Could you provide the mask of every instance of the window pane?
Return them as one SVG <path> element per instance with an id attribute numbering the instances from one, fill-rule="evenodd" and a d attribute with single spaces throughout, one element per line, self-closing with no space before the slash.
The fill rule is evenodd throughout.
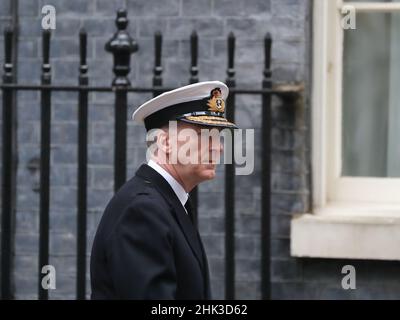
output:
<path id="1" fill-rule="evenodd" d="M 357 30 L 344 30 L 343 75 L 343 91 L 342 168 L 342 176 L 388 177 L 400 177 L 400 37 L 400 13 L 379 13 L 357 13 Z"/>

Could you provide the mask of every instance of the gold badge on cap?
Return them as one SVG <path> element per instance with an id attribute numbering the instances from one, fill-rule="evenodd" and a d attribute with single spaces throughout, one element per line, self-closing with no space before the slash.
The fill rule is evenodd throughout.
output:
<path id="1" fill-rule="evenodd" d="M 209 111 L 224 113 L 225 107 L 225 102 L 222 98 L 221 88 L 216 88 L 211 91 L 211 97 L 208 101 L 207 106 L 209 107 Z"/>

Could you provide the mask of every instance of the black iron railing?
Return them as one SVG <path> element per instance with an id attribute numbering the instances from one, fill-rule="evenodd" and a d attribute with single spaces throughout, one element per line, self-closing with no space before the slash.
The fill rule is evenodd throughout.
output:
<path id="1" fill-rule="evenodd" d="M 13 299 L 12 284 L 12 221 L 15 203 L 13 193 L 15 189 L 15 163 L 14 158 L 17 151 L 14 146 L 15 134 L 14 122 L 10 120 L 15 118 L 15 91 L 38 91 L 41 95 L 41 136 L 40 171 L 40 222 L 39 255 L 39 299 L 48 299 L 48 292 L 42 288 L 40 279 L 42 278 L 41 267 L 49 263 L 49 209 L 50 189 L 51 97 L 54 91 L 69 91 L 78 92 L 78 129 L 77 248 L 77 272 L 76 295 L 77 299 L 86 299 L 86 269 L 87 162 L 88 92 L 109 92 L 115 94 L 115 140 L 114 163 L 114 189 L 116 190 L 126 181 L 126 157 L 128 92 L 151 92 L 154 96 L 174 88 L 163 87 L 161 54 L 162 50 L 162 35 L 159 31 L 155 35 L 155 62 L 153 72 L 153 85 L 149 87 L 131 87 L 128 77 L 130 70 L 130 57 L 139 47 L 126 30 L 128 22 L 126 10 L 118 10 L 116 19 L 117 31 L 104 48 L 113 54 L 115 76 L 111 86 L 90 86 L 86 53 L 87 33 L 82 29 L 79 34 L 80 44 L 80 60 L 78 85 L 53 84 L 51 77 L 50 46 L 51 32 L 43 31 L 42 45 L 43 65 L 40 85 L 16 83 L 13 74 L 12 54 L 13 50 L 13 30 L 7 28 L 4 33 L 5 58 L 3 80 L 1 86 L 3 102 L 2 209 L 1 232 L 1 291 L 2 299 Z M 287 101 L 292 101 L 299 96 L 299 89 L 288 86 L 285 90 L 272 88 L 271 55 L 272 38 L 268 33 L 264 40 L 265 48 L 265 65 L 261 89 L 252 89 L 236 88 L 235 61 L 235 36 L 231 32 L 228 37 L 228 63 L 226 83 L 231 91 L 228 99 L 227 118 L 233 122 L 235 115 L 235 100 L 237 94 L 258 95 L 262 96 L 262 128 L 261 225 L 261 277 L 262 299 L 270 299 L 270 197 L 271 111 L 271 96 L 276 95 Z M 235 187 L 235 164 L 227 164 L 225 173 L 225 294 L 227 299 L 235 299 L 235 211 L 234 199 Z M 189 83 L 198 82 L 198 36 L 194 30 L 191 36 L 191 62 Z M 197 209 L 197 190 L 192 195 Z"/>

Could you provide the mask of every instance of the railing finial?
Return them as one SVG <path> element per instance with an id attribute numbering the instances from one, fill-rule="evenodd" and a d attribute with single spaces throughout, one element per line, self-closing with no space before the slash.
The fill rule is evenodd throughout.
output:
<path id="1" fill-rule="evenodd" d="M 116 23 L 118 30 L 109 41 L 105 44 L 105 50 L 112 53 L 114 57 L 114 63 L 113 70 L 115 77 L 112 84 L 115 86 L 126 86 L 131 83 L 127 77 L 130 71 L 130 55 L 138 50 L 138 45 L 135 40 L 131 37 L 126 29 L 129 21 L 128 22 L 127 13 L 125 9 L 118 9 L 117 14 Z"/>
<path id="2" fill-rule="evenodd" d="M 162 75 L 163 69 L 161 59 L 162 61 L 162 33 L 159 31 L 157 31 L 154 36 L 154 42 L 155 48 L 154 53 L 155 51 L 155 56 L 153 74 L 153 86 L 162 86 Z"/>
<path id="3" fill-rule="evenodd" d="M 12 43 L 13 35 L 13 31 L 11 27 L 6 27 L 4 31 L 4 44 L 5 42 L 4 49 L 4 77 L 8 77 L 10 80 L 12 77 L 13 70 L 12 57 L 12 51 L 13 47 Z"/>
<path id="4" fill-rule="evenodd" d="M 198 72 L 199 72 L 198 65 L 198 38 L 197 31 L 193 30 L 190 41 L 191 45 L 191 67 L 190 71 L 191 75 L 190 79 L 190 83 L 195 83 L 199 81 Z"/>
<path id="5" fill-rule="evenodd" d="M 117 11 L 116 25 L 119 31 L 120 30 L 124 30 L 126 29 L 129 22 L 129 21 L 127 17 L 127 12 L 125 9 L 121 8 Z"/>
<path id="6" fill-rule="evenodd" d="M 270 81 L 271 75 L 272 77 L 271 64 L 271 57 L 272 41 L 272 37 L 270 33 L 269 32 L 265 35 L 264 40 L 264 69 L 263 74 L 264 78 L 263 81 Z"/>
<path id="7" fill-rule="evenodd" d="M 228 62 L 227 77 L 228 75 L 227 81 L 232 81 L 234 82 L 235 73 L 234 66 L 235 44 L 235 36 L 233 32 L 230 32 L 228 36 Z"/>

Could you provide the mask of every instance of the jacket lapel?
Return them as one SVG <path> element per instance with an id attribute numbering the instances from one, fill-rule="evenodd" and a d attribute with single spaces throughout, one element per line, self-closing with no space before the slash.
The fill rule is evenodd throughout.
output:
<path id="1" fill-rule="evenodd" d="M 204 247 L 199 234 L 197 230 L 197 233 L 198 237 L 202 252 L 202 255 L 204 263 L 204 269 L 205 291 L 205 295 L 206 299 L 211 300 L 212 298 L 211 293 L 210 280 L 209 271 L 208 262 Z"/>
<path id="2" fill-rule="evenodd" d="M 197 232 L 192 223 L 189 217 L 175 193 L 167 181 L 157 172 L 152 168 L 146 164 L 144 164 L 136 171 L 136 176 L 137 176 L 153 184 L 154 186 L 174 209 L 175 217 L 178 223 L 184 234 L 186 239 L 202 269 L 204 268 L 201 244 L 197 236 Z"/>
<path id="3" fill-rule="evenodd" d="M 209 271 L 207 258 L 203 244 L 197 227 L 195 223 L 193 218 L 194 216 L 194 210 L 190 197 L 189 198 L 185 206 L 185 207 L 188 212 L 191 219 L 193 225 L 195 225 L 196 233 L 201 249 L 202 255 L 202 260 L 204 268 L 203 269 L 204 277 L 205 291 L 204 289 L 206 299 L 211 299 L 211 292 L 209 275 Z"/>

